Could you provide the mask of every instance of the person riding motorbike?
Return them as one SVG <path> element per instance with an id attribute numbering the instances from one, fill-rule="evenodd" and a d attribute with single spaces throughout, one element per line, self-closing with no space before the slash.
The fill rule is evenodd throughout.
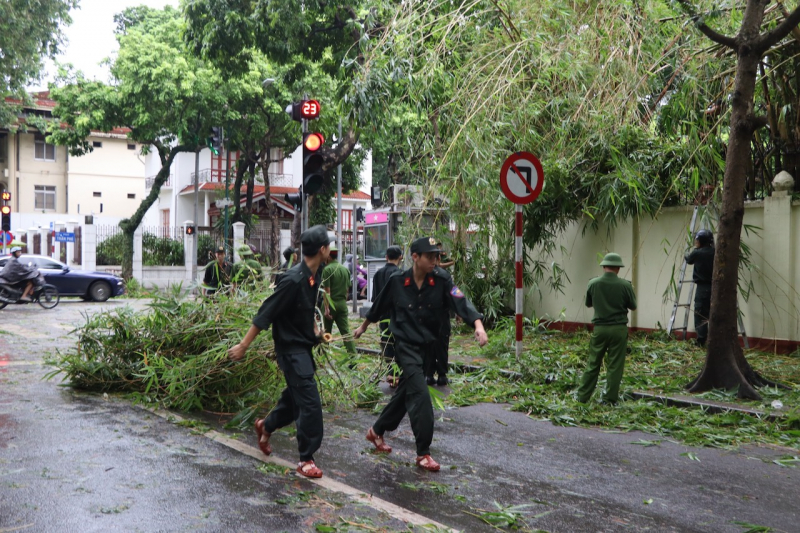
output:
<path id="1" fill-rule="evenodd" d="M 10 285 L 21 285 L 25 282 L 25 287 L 22 295 L 20 301 L 27 302 L 31 302 L 31 295 L 34 289 L 34 284 L 40 283 L 40 273 L 36 267 L 32 267 L 19 261 L 22 249 L 16 246 L 11 249 L 11 256 L 0 273 L 0 278 Z"/>

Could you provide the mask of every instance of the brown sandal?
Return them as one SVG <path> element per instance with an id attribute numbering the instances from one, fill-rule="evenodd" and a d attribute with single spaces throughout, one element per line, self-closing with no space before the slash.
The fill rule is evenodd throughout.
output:
<path id="1" fill-rule="evenodd" d="M 440 464 L 435 461 L 430 455 L 424 455 L 416 458 L 416 462 L 417 466 L 424 469 L 429 471 L 436 472 L 440 470 Z"/>
<path id="2" fill-rule="evenodd" d="M 373 428 L 370 427 L 366 435 L 366 439 L 374 444 L 376 452 L 381 453 L 391 453 L 392 449 L 385 441 L 382 436 L 375 433 Z"/>
<path id="3" fill-rule="evenodd" d="M 316 466 L 314 460 L 302 462 L 298 462 L 297 472 L 306 477 L 311 478 L 320 478 L 323 476 L 323 472 Z"/>
<path id="4" fill-rule="evenodd" d="M 264 454 L 268 456 L 272 453 L 272 449 L 269 440 L 271 436 L 271 433 L 267 432 L 263 429 L 264 419 L 257 419 L 255 423 L 255 428 L 257 433 L 258 439 L 258 445 L 260 449 Z"/>

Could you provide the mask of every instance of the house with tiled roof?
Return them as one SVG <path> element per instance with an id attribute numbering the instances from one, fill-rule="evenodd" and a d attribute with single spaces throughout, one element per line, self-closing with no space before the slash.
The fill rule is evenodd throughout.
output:
<path id="1" fill-rule="evenodd" d="M 64 215 L 57 218 L 77 218 L 82 215 L 99 215 L 122 218 L 132 215 L 138 207 L 145 192 L 145 170 L 144 159 L 140 154 L 141 147 L 127 138 L 127 130 L 119 128 L 109 132 L 93 132 L 89 139 L 94 151 L 82 156 L 70 156 L 65 147 L 48 143 L 44 134 L 28 123 L 31 116 L 50 118 L 56 104 L 49 96 L 48 91 L 31 94 L 32 104 L 23 106 L 15 125 L 0 130 L 0 190 L 11 192 L 12 220 L 15 225 L 25 223 L 13 219 L 21 215 L 27 219 L 26 215 Z"/>

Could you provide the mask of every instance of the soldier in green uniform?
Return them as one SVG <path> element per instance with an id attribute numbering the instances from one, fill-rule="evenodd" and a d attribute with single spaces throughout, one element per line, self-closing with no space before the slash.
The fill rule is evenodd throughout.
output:
<path id="1" fill-rule="evenodd" d="M 263 272 L 260 264 L 254 259 L 254 255 L 249 246 L 243 245 L 236 251 L 240 257 L 240 261 L 234 263 L 231 276 L 231 280 L 235 287 L 243 285 L 254 286 L 258 282 L 263 280 Z"/>
<path id="2" fill-rule="evenodd" d="M 401 272 L 399 266 L 403 258 L 403 254 L 402 250 L 398 245 L 388 246 L 385 256 L 387 263 L 373 275 L 372 302 L 376 301 L 378 295 L 386 285 L 391 276 Z M 381 334 L 381 351 L 386 362 L 391 365 L 395 359 L 394 343 L 389 328 L 390 313 L 388 311 L 379 319 L 379 327 Z M 393 375 L 387 379 L 392 387 L 397 387 L 398 378 Z"/>
<path id="3" fill-rule="evenodd" d="M 482 321 L 482 317 L 460 290 L 446 271 L 433 268 L 437 265 L 439 251 L 434 239 L 425 237 L 415 240 L 411 246 L 413 266 L 401 273 L 392 275 L 368 312 L 365 321 L 354 333 L 354 338 L 359 338 L 371 323 L 379 321 L 386 312 L 390 313 L 389 330 L 394 337 L 396 360 L 403 372 L 397 390 L 375 423 L 368 431 L 366 437 L 375 447 L 378 452 L 390 453 L 392 448 L 383 439 L 384 431 L 394 431 L 408 412 L 416 443 L 416 464 L 425 470 L 438 471 L 441 466 L 430 456 L 430 446 L 433 438 L 434 420 L 432 405 L 423 370 L 423 354 L 425 347 L 431 345 L 440 331 L 444 307 L 448 307 L 474 327 L 476 340 L 482 347 L 488 340 Z"/>
<path id="4" fill-rule="evenodd" d="M 627 347 L 628 329 L 628 310 L 635 310 L 637 306 L 635 294 L 631 282 L 618 277 L 619 269 L 624 266 L 620 256 L 615 253 L 607 253 L 600 264 L 604 271 L 603 275 L 591 280 L 588 285 L 585 302 L 587 307 L 594 307 L 594 316 L 592 320 L 594 327 L 589 346 L 589 358 L 577 394 L 577 401 L 587 403 L 595 388 L 603 360 L 606 355 L 607 379 L 607 388 L 603 400 L 612 403 L 618 402 L 620 384 L 623 373 Z"/>
<path id="5" fill-rule="evenodd" d="M 333 242 L 330 247 L 330 256 L 329 261 L 322 274 L 322 286 L 329 295 L 331 302 L 326 298 L 324 302 L 325 311 L 324 318 L 324 325 L 326 333 L 331 333 L 333 324 L 335 322 L 341 336 L 347 339 L 350 335 L 349 317 L 347 306 L 347 299 L 348 291 L 352 284 L 350 273 L 348 269 L 338 262 L 338 249 Z M 354 340 L 345 340 L 344 344 L 348 353 L 356 354 Z"/>
<path id="6" fill-rule="evenodd" d="M 315 478 L 322 477 L 323 473 L 315 464 L 313 455 L 320 447 L 323 435 L 323 425 L 321 401 L 314 377 L 315 365 L 311 349 L 320 342 L 315 320 L 315 306 L 321 279 L 321 264 L 328 259 L 330 240 L 325 227 L 318 224 L 301 234 L 303 260 L 283 274 L 273 294 L 264 301 L 243 340 L 228 351 L 230 359 L 236 361 L 241 360 L 249 346 L 259 333 L 273 325 L 273 338 L 278 363 L 284 374 L 287 386 L 283 391 L 278 402 L 266 418 L 256 420 L 255 425 L 261 451 L 268 456 L 272 450 L 269 440 L 272 433 L 294 421 L 296 425 L 296 436 L 300 459 L 297 470 L 303 476 Z"/>
<path id="7" fill-rule="evenodd" d="M 715 251 L 714 247 L 713 235 L 709 229 L 702 229 L 695 234 L 694 249 L 685 255 L 686 264 L 693 265 L 693 280 L 695 284 L 694 313 L 694 321 L 698 345 L 704 348 L 708 334 L 708 322 L 710 314 L 711 298 L 711 288 Z"/>

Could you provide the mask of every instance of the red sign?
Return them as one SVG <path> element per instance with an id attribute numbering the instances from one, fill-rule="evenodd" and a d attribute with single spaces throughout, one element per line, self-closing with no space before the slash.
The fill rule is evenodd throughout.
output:
<path id="1" fill-rule="evenodd" d="M 528 152 L 516 152 L 507 158 L 501 167 L 500 178 L 501 189 L 507 198 L 514 203 L 522 205 L 532 203 L 540 194 L 544 185 L 544 174 L 540 161 L 532 154 Z"/>

